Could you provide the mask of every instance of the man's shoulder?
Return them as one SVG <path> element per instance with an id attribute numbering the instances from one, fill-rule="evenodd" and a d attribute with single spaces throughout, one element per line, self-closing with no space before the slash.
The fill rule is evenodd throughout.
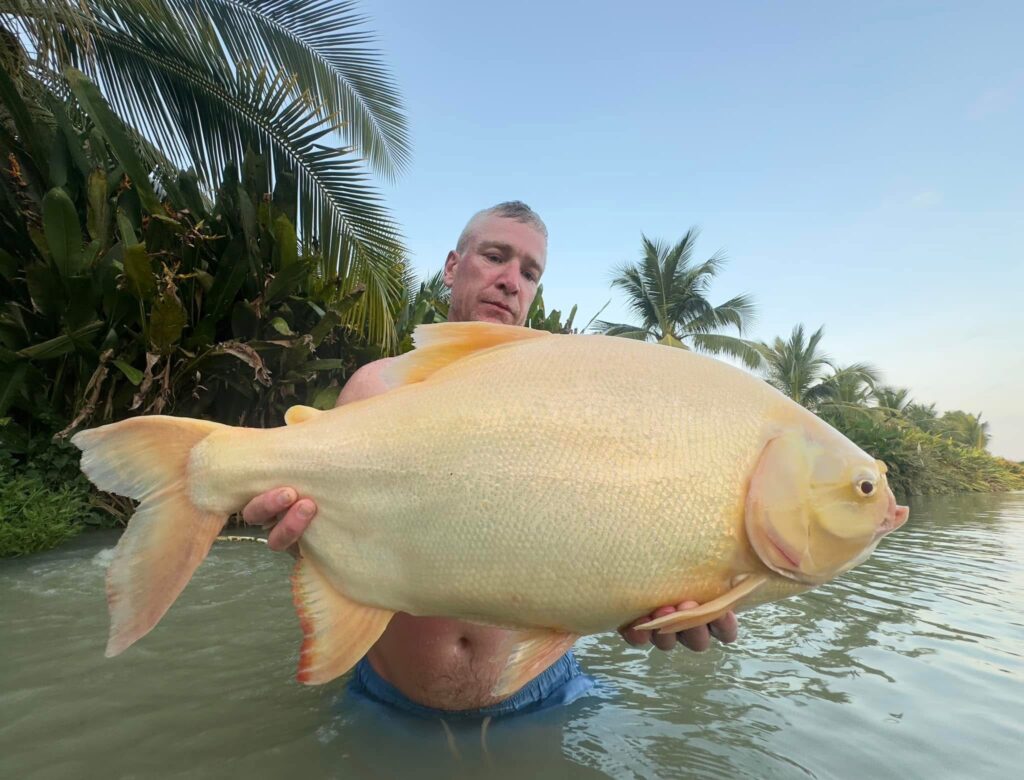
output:
<path id="1" fill-rule="evenodd" d="M 390 387 L 385 380 L 383 371 L 396 358 L 383 358 L 362 366 L 349 378 L 338 397 L 337 405 L 364 399 L 386 392 Z"/>

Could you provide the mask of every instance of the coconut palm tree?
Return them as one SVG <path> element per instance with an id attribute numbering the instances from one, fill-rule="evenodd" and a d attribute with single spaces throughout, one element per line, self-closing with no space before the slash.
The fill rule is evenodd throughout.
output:
<path id="1" fill-rule="evenodd" d="M 934 403 L 926 405 L 922 403 L 912 402 L 906 405 L 902 411 L 903 417 L 917 427 L 925 431 L 934 431 L 936 426 L 938 415 Z"/>
<path id="2" fill-rule="evenodd" d="M 766 381 L 793 400 L 810 409 L 835 412 L 864 406 L 879 375 L 877 369 L 866 363 L 857 363 L 844 367 L 834 367 L 831 357 L 819 348 L 824 332 L 823 326 L 807 338 L 803 324 L 797 324 L 787 341 L 777 336 L 773 344 L 760 343 L 758 347 L 765 362 L 764 369 Z"/>
<path id="3" fill-rule="evenodd" d="M 874 393 L 878 408 L 891 415 L 902 415 L 911 402 L 908 389 L 889 386 L 880 386 L 875 388 Z"/>
<path id="4" fill-rule="evenodd" d="M 982 449 L 986 449 L 991 437 L 989 431 L 989 423 L 981 421 L 981 414 L 975 415 L 961 411 L 946 412 L 939 420 L 939 430 L 941 435 L 966 446 Z"/>
<path id="5" fill-rule="evenodd" d="M 393 314 L 402 295 L 402 247 L 395 224 L 368 179 L 372 172 L 390 179 L 406 165 L 409 154 L 408 132 L 398 93 L 352 3 L 335 0 L 0 0 L 0 55 L 9 74 L 24 69 L 61 101 L 73 101 L 69 68 L 83 71 L 124 121 L 140 136 L 140 145 L 155 166 L 168 159 L 174 166 L 194 168 L 207 195 L 214 192 L 228 162 L 241 162 L 248 148 L 264 156 L 270 164 L 247 173 L 262 178 L 266 193 L 278 185 L 297 189 L 299 239 L 321 254 L 323 276 L 343 280 L 346 288 L 364 285 L 365 293 L 353 312 L 377 338 L 394 338 Z"/>
<path id="6" fill-rule="evenodd" d="M 812 407 L 828 395 L 828 389 L 824 382 L 831 367 L 831 358 L 819 348 L 823 333 L 823 326 L 806 338 L 803 323 L 794 327 L 789 339 L 785 341 L 780 337 L 776 337 L 772 345 L 761 343 L 759 347 L 764 363 L 764 370 L 766 381 L 788 397 L 804 406 Z"/>
<path id="7" fill-rule="evenodd" d="M 852 415 L 864 416 L 870 414 L 868 403 L 873 394 L 875 385 L 879 377 L 877 369 L 866 363 L 856 363 L 842 367 L 834 367 L 834 373 L 823 381 L 824 389 L 821 397 L 817 404 L 817 411 L 831 420 L 844 420 Z"/>
<path id="8" fill-rule="evenodd" d="M 734 328 L 741 336 L 754 317 L 754 304 L 748 295 L 738 295 L 717 306 L 710 303 L 708 297 L 710 286 L 724 264 L 724 258 L 718 254 L 701 263 L 693 262 L 692 255 L 698 232 L 692 227 L 679 242 L 672 245 L 642 237 L 642 256 L 639 262 L 622 264 L 611 283 L 626 293 L 628 305 L 638 321 L 635 325 L 598 321 L 593 328 L 602 333 L 715 354 L 725 354 L 739 359 L 752 369 L 761 366 L 761 356 L 754 344 L 739 337 L 721 333 L 723 329 Z"/>

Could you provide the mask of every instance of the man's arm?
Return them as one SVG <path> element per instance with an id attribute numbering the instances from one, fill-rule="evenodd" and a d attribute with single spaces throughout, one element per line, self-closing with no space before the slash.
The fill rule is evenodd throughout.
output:
<path id="1" fill-rule="evenodd" d="M 268 538 L 268 546 L 275 551 L 288 550 L 297 543 L 318 510 L 314 501 L 307 498 L 300 499 L 293 487 L 281 487 L 256 496 L 243 509 L 242 518 L 248 524 L 265 526 L 274 523 Z M 381 371 L 392 359 L 386 358 L 366 365 L 357 370 L 348 380 L 336 400 L 336 407 L 384 393 L 388 388 L 381 375 Z"/>

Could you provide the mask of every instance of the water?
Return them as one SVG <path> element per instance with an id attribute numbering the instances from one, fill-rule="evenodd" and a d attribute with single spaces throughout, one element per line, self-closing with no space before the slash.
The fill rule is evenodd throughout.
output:
<path id="1" fill-rule="evenodd" d="M 290 680 L 297 662 L 298 630 L 286 584 L 291 561 L 256 544 L 220 543 L 158 629 L 116 660 L 102 658 L 107 625 L 102 574 L 116 536 L 92 533 L 55 552 L 0 564 L 0 776 L 7 778 L 258 777 L 699 777 L 814 778 L 1014 777 L 1024 758 L 1024 493 L 917 500 L 910 521 L 856 571 L 817 591 L 742 614 L 740 641 L 702 654 L 629 649 L 615 634 L 588 638 L 577 647 L 582 664 L 603 682 L 603 694 L 546 715 L 493 722 L 486 728 L 397 719 L 390 711 L 345 705 L 342 683 L 306 689 Z"/>

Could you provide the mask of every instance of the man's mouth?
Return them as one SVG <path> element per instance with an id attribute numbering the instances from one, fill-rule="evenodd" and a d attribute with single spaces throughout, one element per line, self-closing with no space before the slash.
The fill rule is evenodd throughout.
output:
<path id="1" fill-rule="evenodd" d="M 494 301 L 488 301 L 486 300 L 482 303 L 493 306 L 502 310 L 508 313 L 509 315 L 514 317 L 515 315 L 510 307 L 502 303 Z"/>

